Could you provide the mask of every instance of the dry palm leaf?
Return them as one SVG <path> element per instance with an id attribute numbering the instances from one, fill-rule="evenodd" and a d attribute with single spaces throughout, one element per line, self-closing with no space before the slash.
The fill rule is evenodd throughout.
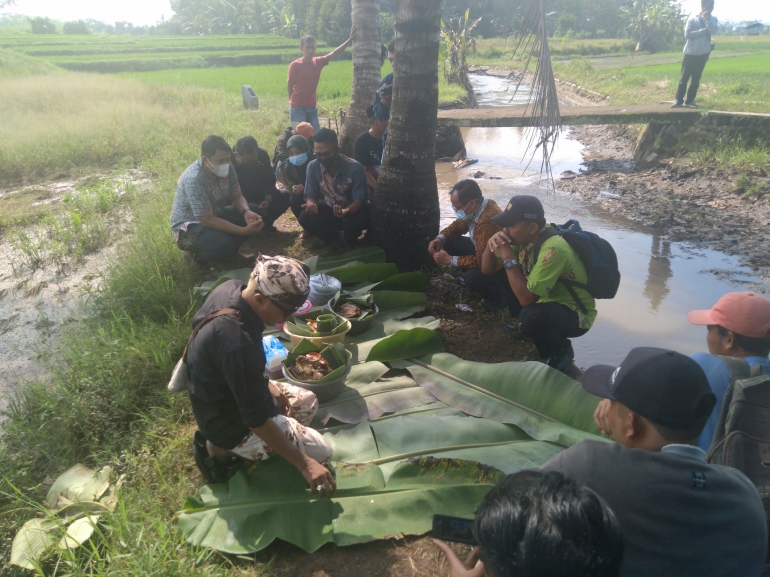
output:
<path id="1" fill-rule="evenodd" d="M 531 151 L 533 159 L 538 149 L 542 147 L 541 175 L 545 172 L 549 190 L 553 190 L 554 186 L 551 162 L 551 156 L 562 128 L 558 98 L 549 49 L 545 8 L 545 0 L 532 0 L 516 39 L 513 50 L 513 56 L 520 55 L 524 61 L 524 71 L 528 71 L 532 60 L 536 61 L 530 96 L 527 105 L 529 117 L 536 120 L 535 127 L 531 132 L 527 149 L 527 154 Z M 514 96 L 519 89 L 524 77 L 522 73 L 514 91 Z"/>

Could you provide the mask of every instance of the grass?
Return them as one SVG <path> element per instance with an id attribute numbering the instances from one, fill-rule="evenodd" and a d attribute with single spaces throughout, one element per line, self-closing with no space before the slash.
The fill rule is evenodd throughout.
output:
<path id="1" fill-rule="evenodd" d="M 549 45 L 554 58 L 554 73 L 559 78 L 609 96 L 610 104 L 638 104 L 672 100 L 678 82 L 681 64 L 681 48 L 668 52 L 652 54 L 647 53 L 637 54 L 633 53 L 633 45 L 621 40 L 580 40 L 552 39 Z M 719 36 L 714 38 L 717 47 L 715 55 L 706 66 L 698 98 L 703 108 L 720 110 L 770 113 L 770 77 L 765 72 L 770 69 L 770 36 L 749 37 Z M 500 39 L 480 40 L 477 56 L 468 59 L 471 63 L 515 67 L 521 63 L 510 59 L 511 43 Z"/>
<path id="2" fill-rule="evenodd" d="M 120 188 L 110 181 L 84 186 L 64 196 L 64 215 L 46 215 L 38 227 L 15 227 L 10 232 L 10 244 L 14 251 L 10 257 L 14 268 L 18 271 L 25 269 L 35 270 L 48 265 L 60 267 L 80 261 L 86 255 L 92 253 L 109 244 L 112 237 L 112 231 L 117 223 L 109 217 L 121 201 L 130 196 L 133 186 L 128 182 Z"/>
<path id="3" fill-rule="evenodd" d="M 47 94 L 39 89 L 47 76 L 1 78 L 0 87 L 0 181 L 36 182 L 59 174 L 103 173 L 135 167 L 152 176 L 152 191 L 125 197 L 133 217 L 130 232 L 116 250 L 100 286 L 89 293 L 88 322 L 71 324 L 57 342 L 57 350 L 42 354 L 49 372 L 44 381 L 29 383 L 21 388 L 6 412 L 0 446 L 0 556 L 7 561 L 13 537 L 22 523 L 36 514 L 31 502 L 41 502 L 46 491 L 45 481 L 79 462 L 95 467 L 112 464 L 118 474 L 126 475 L 117 510 L 106 517 L 93 543 L 74 553 L 53 554 L 43 565 L 44 574 L 93 575 L 269 575 L 270 553 L 250 558 L 231 558 L 186 545 L 173 518 L 186 496 L 194 494 L 202 482 L 189 452 L 193 421 L 188 399 L 169 395 L 164 387 L 189 335 L 191 314 L 201 304 L 191 289 L 203 280 L 190 270 L 174 242 L 167 222 L 178 176 L 199 154 L 200 141 L 208 134 L 220 134 L 230 141 L 250 133 L 269 148 L 288 119 L 285 93 L 260 94 L 261 108 L 256 111 L 243 110 L 239 91 L 212 85 L 158 83 L 123 77 L 60 73 Z M 72 195 L 64 206 L 69 214 L 98 214 L 115 209 L 115 199 L 104 189 Z M 31 261 L 45 262 L 47 245 L 29 235 L 24 246 L 16 235 L 17 248 Z M 348 100 L 342 92 L 335 99 L 322 92 L 319 104 L 327 107 Z M 0 575 L 16 574 L 6 565 Z M 244 79 L 235 77 L 233 85 L 239 88 Z M 0 209 L 11 201 L 0 197 Z M 279 84 L 285 86 L 285 66 Z M 227 70 L 236 77 L 242 69 Z"/>

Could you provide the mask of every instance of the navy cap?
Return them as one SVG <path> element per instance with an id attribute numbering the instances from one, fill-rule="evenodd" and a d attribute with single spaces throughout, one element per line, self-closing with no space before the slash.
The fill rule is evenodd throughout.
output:
<path id="1" fill-rule="evenodd" d="M 589 368 L 580 379 L 580 383 L 587 392 L 599 397 L 616 400 L 641 416 L 656 424 L 680 430 L 688 430 L 704 426 L 716 403 L 716 398 L 701 367 L 692 359 L 675 351 L 648 347 L 639 347 L 631 350 L 620 366 L 597 365 Z"/>
<path id="2" fill-rule="evenodd" d="M 544 220 L 544 210 L 541 202 L 537 197 L 529 195 L 518 195 L 511 198 L 503 212 L 493 217 L 492 221 L 502 228 L 513 226 L 524 220 L 531 221 L 540 221 Z"/>

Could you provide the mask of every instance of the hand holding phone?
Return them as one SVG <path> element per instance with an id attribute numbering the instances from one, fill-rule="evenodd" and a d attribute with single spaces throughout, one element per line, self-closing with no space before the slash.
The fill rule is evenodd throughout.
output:
<path id="1" fill-rule="evenodd" d="M 432 532 L 431 536 L 435 539 L 463 543 L 473 545 L 478 544 L 473 534 L 473 528 L 474 520 L 435 514 L 433 518 Z"/>

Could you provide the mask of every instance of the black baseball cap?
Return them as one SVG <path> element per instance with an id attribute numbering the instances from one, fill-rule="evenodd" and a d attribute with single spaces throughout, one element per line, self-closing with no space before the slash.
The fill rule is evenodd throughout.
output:
<path id="1" fill-rule="evenodd" d="M 675 351 L 648 347 L 639 347 L 631 350 L 619 367 L 599 365 L 589 368 L 580 379 L 580 383 L 587 392 L 602 398 L 617 400 L 631 410 L 655 424 L 681 430 L 689 430 L 704 426 L 716 403 L 716 398 L 701 367 L 692 359 Z"/>
<path id="2" fill-rule="evenodd" d="M 529 195 L 518 195 L 511 198 L 504 211 L 500 214 L 492 218 L 493 222 L 502 228 L 513 226 L 524 220 L 533 221 L 544 221 L 544 210 L 541 202 L 537 197 Z"/>
<path id="3" fill-rule="evenodd" d="M 367 107 L 366 112 L 368 119 L 373 119 L 376 117 L 373 104 Z"/>

